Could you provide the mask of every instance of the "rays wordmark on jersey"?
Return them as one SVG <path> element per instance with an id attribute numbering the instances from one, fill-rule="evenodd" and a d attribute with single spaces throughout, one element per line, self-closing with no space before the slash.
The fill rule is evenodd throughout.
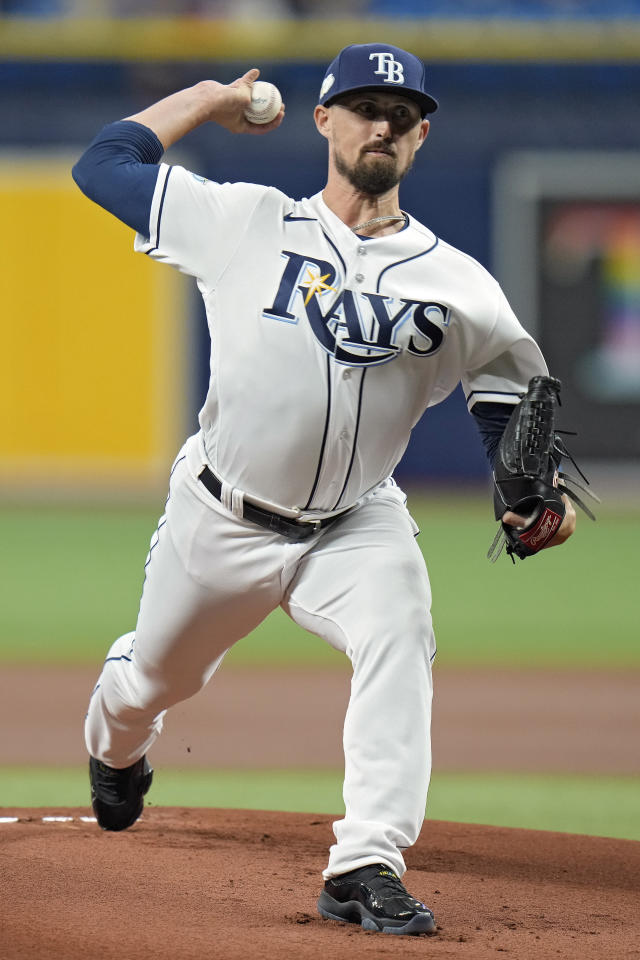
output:
<path id="1" fill-rule="evenodd" d="M 333 264 L 321 259 L 290 251 L 283 251 L 281 255 L 285 262 L 280 284 L 272 305 L 262 310 L 264 318 L 295 324 L 305 315 L 316 338 L 324 349 L 333 355 L 338 362 L 350 365 L 371 365 L 389 362 L 405 351 L 416 357 L 427 357 L 436 353 L 443 343 L 450 317 L 449 309 L 441 303 L 391 297 L 375 292 L 355 291 L 336 283 L 337 271 Z"/>

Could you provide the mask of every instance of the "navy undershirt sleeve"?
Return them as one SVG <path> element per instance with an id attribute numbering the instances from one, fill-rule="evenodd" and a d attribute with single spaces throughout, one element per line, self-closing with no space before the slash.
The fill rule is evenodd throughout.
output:
<path id="1" fill-rule="evenodd" d="M 148 237 L 151 205 L 158 174 L 158 164 L 165 149 L 154 132 L 140 123 L 124 120 L 109 124 L 100 131 L 72 169 L 72 174 L 76 183 L 85 195 L 141 234 Z"/>
<path id="2" fill-rule="evenodd" d="M 475 419 L 490 465 L 493 466 L 499 443 L 514 408 L 513 404 L 494 402 L 476 402 L 471 411 Z"/>

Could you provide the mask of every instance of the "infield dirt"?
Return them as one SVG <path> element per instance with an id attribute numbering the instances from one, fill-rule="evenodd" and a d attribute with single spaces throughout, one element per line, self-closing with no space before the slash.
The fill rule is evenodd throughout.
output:
<path id="1" fill-rule="evenodd" d="M 434 908 L 439 930 L 430 937 L 391 937 L 320 919 L 314 906 L 320 888 L 319 871 L 331 838 L 331 817 L 271 812 L 151 808 L 129 832 L 107 835 L 88 822 L 42 823 L 42 810 L 14 811 L 21 821 L 0 827 L 3 867 L 0 882 L 2 960 L 150 960 L 241 960 L 264 957 L 292 960 L 326 957 L 366 960 L 394 957 L 494 959 L 498 953 L 524 960 L 559 957 L 567 960 L 640 958 L 640 843 L 428 821 L 419 842 L 408 854 L 407 888 Z"/>
<path id="2" fill-rule="evenodd" d="M 439 929 L 433 937 L 390 937 L 320 919 L 315 908 L 335 816 L 251 811 L 147 807 L 142 819 L 130 831 L 110 835 L 79 819 L 91 809 L 3 809 L 1 815 L 18 817 L 18 822 L 0 824 L 0 960 L 242 960 L 246 958 L 366 960 L 396 956 L 488 960 L 500 953 L 521 960 L 640 960 L 640 842 L 427 821 L 417 844 L 407 854 L 406 886 L 434 909 Z M 637 773 L 637 674 L 520 674 L 491 671 L 454 671 L 437 676 L 434 748 L 437 769 L 568 770 L 587 773 Z M 348 694 L 349 674 L 248 671 L 221 671 L 207 692 L 176 708 L 152 756 L 157 769 L 189 759 L 194 766 L 227 765 L 232 755 L 238 766 L 310 765 L 309 744 L 322 729 L 322 748 L 312 755 L 319 766 L 341 763 L 340 726 Z M 11 734 L 0 742 L 0 763 L 85 763 L 81 723 L 95 671 L 21 668 L 4 668 L 0 680 L 0 706 Z M 72 815 L 72 822 L 42 823 L 42 815 Z"/>

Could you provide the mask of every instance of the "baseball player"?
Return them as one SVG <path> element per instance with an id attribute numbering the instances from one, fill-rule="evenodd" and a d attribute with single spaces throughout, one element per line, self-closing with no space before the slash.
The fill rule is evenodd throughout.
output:
<path id="1" fill-rule="evenodd" d="M 202 123 L 217 123 L 234 133 L 269 134 L 283 122 L 284 111 L 261 127 L 244 119 L 257 69 L 226 86 L 207 79 L 102 130 L 73 169 L 81 190 L 136 231 L 135 249 L 194 277 L 205 304 L 211 338 L 211 377 L 196 436 L 189 437 L 172 466 L 166 510 L 151 541 L 137 625 L 112 645 L 90 703 L 86 724 L 93 808 L 103 830 L 124 830 L 138 819 L 153 774 L 146 755 L 159 735 L 167 708 L 195 694 L 211 678 L 229 648 L 255 628 L 278 604 L 297 623 L 349 656 L 353 667 L 351 695 L 344 726 L 344 815 L 336 824 L 318 907 L 322 916 L 393 934 L 426 934 L 436 929 L 432 911 L 405 890 L 403 852 L 416 841 L 423 822 L 430 771 L 431 663 L 435 654 L 429 580 L 404 495 L 391 477 L 419 417 L 462 383 L 490 455 L 531 377 L 547 373 L 539 348 L 519 324 L 496 281 L 475 261 L 441 240 L 399 206 L 399 185 L 426 139 L 436 102 L 426 89 L 424 64 L 404 50 L 380 43 L 346 46 L 328 67 L 313 118 L 328 147 L 328 178 L 323 191 L 299 202 L 271 187 L 245 183 L 218 183 L 160 162 L 164 150 Z M 572 533 L 576 516 L 569 506 L 554 544 Z"/>

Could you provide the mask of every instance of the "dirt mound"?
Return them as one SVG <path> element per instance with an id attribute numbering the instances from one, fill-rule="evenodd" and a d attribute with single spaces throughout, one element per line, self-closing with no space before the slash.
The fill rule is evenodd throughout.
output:
<path id="1" fill-rule="evenodd" d="M 428 938 L 390 937 L 321 919 L 314 909 L 331 835 L 331 816 L 271 812 L 150 807 L 133 829 L 112 835 L 81 819 L 89 810 L 2 810 L 2 817 L 18 816 L 18 822 L 0 822 L 0 954 L 4 960 L 74 960 L 96 957 L 107 960 L 189 960 L 273 957 L 279 960 L 338 957 L 360 960 L 393 956 L 457 957 L 482 960 L 504 952 L 520 959 L 559 957 L 565 960 L 640 958 L 640 842 L 427 821 L 420 841 L 408 854 L 407 888 L 435 909 L 439 933 Z M 42 817 L 52 814 L 74 818 L 66 822 L 43 822 Z"/>

